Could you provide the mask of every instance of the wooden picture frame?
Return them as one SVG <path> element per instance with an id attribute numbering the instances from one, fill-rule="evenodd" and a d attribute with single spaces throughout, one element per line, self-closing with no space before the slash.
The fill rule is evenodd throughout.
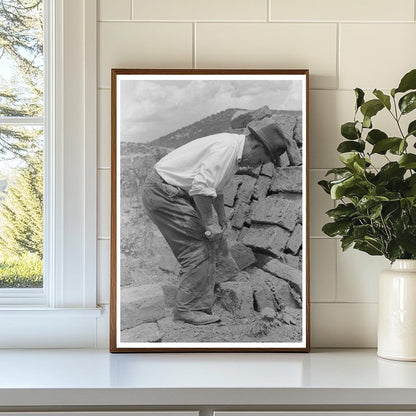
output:
<path id="1" fill-rule="evenodd" d="M 110 352 L 308 352 L 310 348 L 309 317 L 309 214 L 308 165 L 308 70 L 245 70 L 113 69 L 111 89 L 112 152 L 111 167 L 111 254 Z M 185 261 L 176 244 L 191 248 L 185 237 L 179 244 L 173 237 L 167 244 L 168 227 L 160 224 L 154 195 L 142 200 L 143 189 L 148 194 L 149 180 L 172 208 L 185 201 L 194 221 L 200 221 L 198 192 L 188 186 L 188 179 L 196 181 L 195 170 L 189 175 L 191 163 L 198 165 L 208 152 L 196 157 L 195 146 L 209 146 L 217 140 L 226 140 L 220 143 L 236 143 L 236 154 L 230 162 L 238 165 L 224 187 L 216 189 L 210 200 L 222 194 L 229 225 L 221 234 L 208 232 L 205 226 L 194 223 L 190 229 L 198 229 L 198 242 L 204 255 L 188 255 Z M 264 137 L 256 137 L 267 156 L 260 167 L 242 166 L 249 134 L 260 136 L 270 124 L 276 126 L 276 140 L 284 140 L 286 150 L 272 164 L 269 159 L 276 156 L 277 149 L 267 149 Z M 195 286 L 195 276 L 201 277 L 201 268 L 194 269 L 204 262 L 209 262 L 209 288 L 205 290 L 206 280 Z M 163 221 L 176 221 L 174 226 L 182 232 L 185 216 L 172 212 Z M 176 164 L 173 173 L 167 174 L 160 166 L 165 166 L 167 153 Z M 202 285 L 204 291 L 199 304 L 194 300 Z M 200 325 L 218 318 L 222 321 Z M 187 162 L 180 162 L 186 153 Z M 185 280 L 191 282 L 184 290 Z M 227 157 L 220 152 L 217 157 Z M 214 241 L 212 235 L 221 237 Z"/>

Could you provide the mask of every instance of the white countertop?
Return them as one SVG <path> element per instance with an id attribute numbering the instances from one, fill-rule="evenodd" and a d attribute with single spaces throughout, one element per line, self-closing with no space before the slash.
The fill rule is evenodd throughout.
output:
<path id="1" fill-rule="evenodd" d="M 111 354 L 103 350 L 0 350 L 0 407 L 31 406 L 85 406 L 90 405 L 113 406 L 122 404 L 126 406 L 179 405 L 303 405 L 307 404 L 332 405 L 416 405 L 416 363 L 397 362 L 378 358 L 375 350 L 317 350 L 310 353 L 162 353 Z"/>

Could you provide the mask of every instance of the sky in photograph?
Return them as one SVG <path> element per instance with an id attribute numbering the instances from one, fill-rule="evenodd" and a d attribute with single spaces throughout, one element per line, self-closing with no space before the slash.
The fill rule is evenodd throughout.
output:
<path id="1" fill-rule="evenodd" d="M 273 110 L 291 110 L 300 111 L 302 106 L 302 82 L 297 80 L 260 81 L 244 80 L 192 80 L 176 81 L 168 80 L 158 81 L 122 80 L 120 84 L 120 136 L 121 141 L 140 142 L 149 142 L 202 119 L 215 113 L 231 108 L 239 108 L 253 110 L 266 105 Z"/>

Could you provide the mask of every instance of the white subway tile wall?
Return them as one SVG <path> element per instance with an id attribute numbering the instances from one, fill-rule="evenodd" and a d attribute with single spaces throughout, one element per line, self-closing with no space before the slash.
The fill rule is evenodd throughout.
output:
<path id="1" fill-rule="evenodd" d="M 97 242 L 97 274 L 98 278 L 97 287 L 97 302 L 100 304 L 104 303 L 108 303 L 109 298 L 110 294 L 110 281 L 109 277 L 110 273 L 110 241 L 107 237 L 106 239 L 99 239 Z"/>
<path id="2" fill-rule="evenodd" d="M 361 252 L 357 250 L 350 250 L 342 251 L 340 244 L 337 244 L 337 280 L 336 301 L 341 302 L 377 302 L 378 286 L 378 277 L 381 272 L 389 267 L 389 261 L 383 258 L 376 256 L 371 256 L 366 253 Z"/>
<path id="3" fill-rule="evenodd" d="M 196 63 L 198 68 L 282 68 L 286 69 L 301 68 L 310 68 L 310 83 L 312 88 L 335 88 L 337 84 L 336 60 L 337 38 L 337 25 L 330 23 L 317 24 L 291 23 L 199 23 L 196 28 Z"/>
<path id="4" fill-rule="evenodd" d="M 377 346 L 377 304 L 373 303 L 339 303 L 341 302 L 327 303 L 313 302 L 311 305 L 311 343 L 313 347 L 354 348 L 364 348 Z"/>
<path id="5" fill-rule="evenodd" d="M 133 20 L 181 20 L 204 21 L 211 20 L 215 21 L 234 20 L 254 21 L 256 20 L 267 21 L 268 17 L 268 0 L 197 0 L 154 0 L 150 1 L 146 0 L 133 0 Z"/>
<path id="6" fill-rule="evenodd" d="M 108 168 L 111 166 L 111 93 L 110 89 L 102 89 L 98 91 L 97 107 L 98 113 L 98 123 L 97 128 L 99 139 L 97 145 L 97 150 L 98 154 L 97 156 L 98 166 Z"/>
<path id="7" fill-rule="evenodd" d="M 340 125 L 346 121 L 352 121 L 354 117 L 354 105 L 355 95 L 354 91 L 318 90 L 310 90 L 310 107 L 309 112 L 310 116 L 309 129 L 309 138 L 310 142 L 309 153 L 309 167 L 313 169 L 325 168 L 341 166 L 336 149 L 338 145 L 342 140 L 340 132 Z"/>
<path id="8" fill-rule="evenodd" d="M 329 196 L 318 184 L 319 180 L 328 179 L 325 175 L 326 171 L 324 170 L 309 170 L 309 189 L 310 195 L 309 199 L 310 221 L 310 237 L 324 237 L 325 235 L 321 229 L 324 224 L 329 222 L 329 218 L 325 213 L 329 210 L 335 207 L 334 201 Z M 333 180 L 333 177 L 329 178 Z"/>
<path id="9" fill-rule="evenodd" d="M 395 0 L 393 5 L 392 0 L 351 0 L 347 1 L 319 0 L 310 1 L 306 0 L 271 0 L 271 20 L 294 20 L 317 21 L 413 21 L 414 0 Z"/>
<path id="10" fill-rule="evenodd" d="M 109 302 L 110 210 L 110 167 L 111 163 L 110 128 L 110 68 L 271 68 L 275 69 L 310 68 L 310 94 L 309 153 L 311 274 L 311 341 L 313 347 L 376 347 L 377 315 L 377 275 L 389 264 L 382 257 L 373 257 L 351 250 L 342 253 L 338 240 L 325 237 L 320 228 L 328 220 L 324 212 L 335 205 L 316 183 L 324 177 L 326 169 L 339 165 L 336 148 L 341 139 L 339 125 L 354 118 L 354 87 L 361 87 L 369 96 L 374 88 L 389 90 L 397 85 L 401 76 L 416 65 L 416 41 L 415 0 L 340 0 L 335 2 L 330 0 L 230 0 L 226 2 L 218 0 L 155 0 L 150 2 L 143 0 L 99 0 L 98 43 L 98 171 L 98 298 L 103 305 Z M 392 131 L 393 123 L 387 113 L 374 119 L 377 128 Z"/>
<path id="11" fill-rule="evenodd" d="M 193 23 L 165 23 L 107 22 L 99 22 L 98 64 L 98 87 L 103 88 L 111 88 L 111 68 L 192 68 Z"/>
<path id="12" fill-rule="evenodd" d="M 320 238 L 314 238 L 310 240 L 310 298 L 311 302 L 335 302 L 336 298 L 336 281 L 334 277 L 336 276 L 336 256 L 338 240 L 334 239 Z"/>
<path id="13" fill-rule="evenodd" d="M 111 173 L 110 169 L 100 169 L 99 167 L 97 175 L 98 203 L 98 208 L 97 217 L 98 225 L 97 229 L 98 234 L 98 238 L 103 238 L 110 239 L 110 226 L 111 218 L 110 220 L 111 204 Z"/>
<path id="14" fill-rule="evenodd" d="M 132 6 L 131 4 L 131 0 L 116 0 L 118 1 L 110 0 L 100 0 L 98 4 L 98 20 L 131 20 L 131 10 Z"/>
<path id="15" fill-rule="evenodd" d="M 416 25 L 412 23 L 386 23 L 380 24 L 373 23 L 369 24 L 340 24 L 340 77 L 339 82 L 340 88 L 352 89 L 358 86 L 372 90 L 376 87 L 380 89 L 392 89 L 404 73 L 415 67 L 416 63 Z"/>

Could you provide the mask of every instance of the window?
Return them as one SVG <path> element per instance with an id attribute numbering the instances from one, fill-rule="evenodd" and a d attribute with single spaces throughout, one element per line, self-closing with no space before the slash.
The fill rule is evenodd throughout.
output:
<path id="1" fill-rule="evenodd" d="M 96 304 L 96 95 L 96 14 L 97 0 L 43 0 L 45 41 L 44 56 L 44 97 L 48 111 L 24 124 L 29 129 L 44 129 L 44 194 L 44 253 L 43 260 L 45 281 L 42 288 L 4 288 L 0 290 L 0 348 L 15 348 L 92 347 L 104 344 L 107 324 Z M 13 128 L 22 128 L 19 120 L 14 118 L 2 119 L 2 126 L 13 124 Z M 10 0 L 10 3 L 24 4 L 26 0 Z"/>
<path id="2" fill-rule="evenodd" d="M 0 29 L 1 33 L 0 56 L 0 289 L 44 288 L 43 250 L 44 234 L 43 222 L 44 212 L 44 188 L 43 184 L 45 121 L 44 90 L 44 0 L 0 0 Z"/>

